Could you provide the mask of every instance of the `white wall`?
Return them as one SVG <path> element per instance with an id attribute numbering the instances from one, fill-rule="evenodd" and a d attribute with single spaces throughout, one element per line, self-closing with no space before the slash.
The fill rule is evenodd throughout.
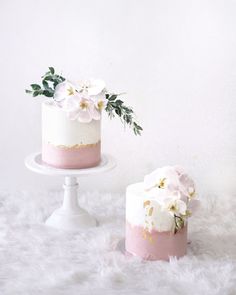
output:
<path id="1" fill-rule="evenodd" d="M 118 166 L 112 173 L 103 176 L 82 179 L 81 184 L 84 189 L 96 189 L 118 191 L 123 190 L 127 184 L 141 180 L 144 174 L 161 165 L 178 163 L 186 167 L 196 179 L 200 192 L 211 192 L 232 191 L 236 189 L 235 175 L 236 119 L 236 1 L 213 1 L 137 0 L 103 1 L 81 0 L 34 1 L 0 0 L 0 56 L 1 82 L 0 129 L 1 138 L 0 153 L 0 187 L 14 189 L 57 188 L 60 180 L 37 175 L 28 171 L 23 164 L 24 157 L 33 151 L 40 149 L 40 105 L 41 99 L 34 99 L 24 93 L 24 89 L 32 82 L 37 82 L 48 66 L 54 66 L 65 75 L 73 79 L 84 77 L 95 77 L 104 79 L 111 91 L 127 91 L 127 102 L 134 107 L 140 122 L 144 128 L 143 137 L 134 137 L 130 131 L 124 133 L 120 122 L 110 122 L 104 115 L 103 126 L 103 150 L 112 154 L 117 158 Z"/>

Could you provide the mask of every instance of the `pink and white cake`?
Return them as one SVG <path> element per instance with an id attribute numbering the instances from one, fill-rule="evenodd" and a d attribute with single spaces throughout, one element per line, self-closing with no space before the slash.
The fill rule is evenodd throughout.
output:
<path id="1" fill-rule="evenodd" d="M 135 255 L 147 260 L 169 260 L 170 256 L 181 257 L 187 253 L 187 220 L 193 213 L 200 202 L 196 199 L 195 187 L 191 178 L 186 174 L 182 168 L 178 167 L 173 167 L 167 166 L 156 170 L 145 177 L 143 182 L 133 184 L 127 187 L 126 194 L 126 239 L 125 246 L 128 253 Z"/>
<path id="2" fill-rule="evenodd" d="M 80 122 L 79 120 L 72 120 L 68 118 L 68 114 L 63 109 L 58 107 L 53 101 L 45 101 L 42 105 L 42 160 L 49 165 L 60 168 L 86 168 L 95 166 L 100 163 L 101 153 L 101 119 L 97 120 L 92 120 L 87 123 Z"/>
<path id="3" fill-rule="evenodd" d="M 136 136 L 140 135 L 142 129 L 134 119 L 134 114 L 133 109 L 125 105 L 123 101 L 118 98 L 119 94 L 109 93 L 108 92 L 103 81 L 98 79 L 90 79 L 73 83 L 60 75 L 56 74 L 54 68 L 49 67 L 49 71 L 42 77 L 42 85 L 36 84 L 31 84 L 31 90 L 26 90 L 26 93 L 30 93 L 34 97 L 41 95 L 52 98 L 42 103 L 42 161 L 51 166 L 59 168 L 88 168 L 96 166 L 100 163 L 101 155 L 101 121 L 102 111 L 105 110 L 110 118 L 118 116 L 122 122 L 132 128 Z"/>

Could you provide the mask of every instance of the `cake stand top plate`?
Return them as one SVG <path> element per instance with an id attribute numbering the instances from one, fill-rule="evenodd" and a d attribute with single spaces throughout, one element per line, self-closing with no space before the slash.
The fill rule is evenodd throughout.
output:
<path id="1" fill-rule="evenodd" d="M 95 174 L 104 172 L 108 171 L 112 169 L 116 166 L 116 163 L 114 159 L 111 155 L 106 154 L 102 154 L 101 159 L 101 161 L 99 165 L 95 167 L 82 169 L 65 169 L 55 168 L 48 165 L 42 162 L 41 152 L 35 152 L 37 153 L 33 153 L 26 157 L 25 162 L 25 166 L 32 171 L 40 174 L 54 176 L 58 175 L 59 176 L 83 176 Z"/>

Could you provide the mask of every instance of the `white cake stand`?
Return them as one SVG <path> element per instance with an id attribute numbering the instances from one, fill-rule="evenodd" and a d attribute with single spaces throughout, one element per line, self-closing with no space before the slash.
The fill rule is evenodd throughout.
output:
<path id="1" fill-rule="evenodd" d="M 62 206 L 58 209 L 54 211 L 50 217 L 46 221 L 46 225 L 56 228 L 60 229 L 69 230 L 78 230 L 87 228 L 92 227 L 97 225 L 96 219 L 92 216 L 89 213 L 79 206 L 77 196 L 78 185 L 77 181 L 77 177 L 91 175 L 100 173 L 108 171 L 112 169 L 117 165 L 113 157 L 109 155 L 102 155 L 101 161 L 99 165 L 95 167 L 91 168 L 83 169 L 64 169 L 54 168 L 42 162 L 41 153 L 37 152 L 38 153 L 33 153 L 26 157 L 25 162 L 26 167 L 32 171 L 45 175 L 56 176 L 65 176 L 65 181 L 63 186 L 64 190 L 64 198 Z"/>

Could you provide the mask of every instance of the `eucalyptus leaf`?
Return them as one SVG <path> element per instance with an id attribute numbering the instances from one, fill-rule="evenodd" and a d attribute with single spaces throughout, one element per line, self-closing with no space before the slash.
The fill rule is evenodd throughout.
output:
<path id="1" fill-rule="evenodd" d="M 29 86 L 31 86 L 33 90 L 37 90 L 41 89 L 41 86 L 38 84 L 32 84 Z"/>
<path id="2" fill-rule="evenodd" d="M 118 106 L 119 104 L 119 106 L 123 104 L 124 102 L 118 99 L 118 100 L 115 101 Z"/>
<path id="3" fill-rule="evenodd" d="M 46 97 L 53 97 L 53 92 L 49 90 L 44 90 L 43 93 Z"/>
<path id="4" fill-rule="evenodd" d="M 36 90 L 35 90 L 32 95 L 34 96 L 32 97 L 35 97 L 39 95 L 39 92 Z"/>
<path id="5" fill-rule="evenodd" d="M 48 89 L 49 87 L 49 85 L 47 81 L 45 80 L 43 80 L 42 83 L 45 89 Z"/>
<path id="6" fill-rule="evenodd" d="M 115 94 L 111 95 L 110 98 L 108 94 L 108 96 L 109 98 L 108 97 L 109 101 L 114 101 L 117 97 L 117 95 L 113 95 Z"/>
<path id="7" fill-rule="evenodd" d="M 55 73 L 55 69 L 53 67 L 49 67 L 50 73 L 53 74 Z"/>

